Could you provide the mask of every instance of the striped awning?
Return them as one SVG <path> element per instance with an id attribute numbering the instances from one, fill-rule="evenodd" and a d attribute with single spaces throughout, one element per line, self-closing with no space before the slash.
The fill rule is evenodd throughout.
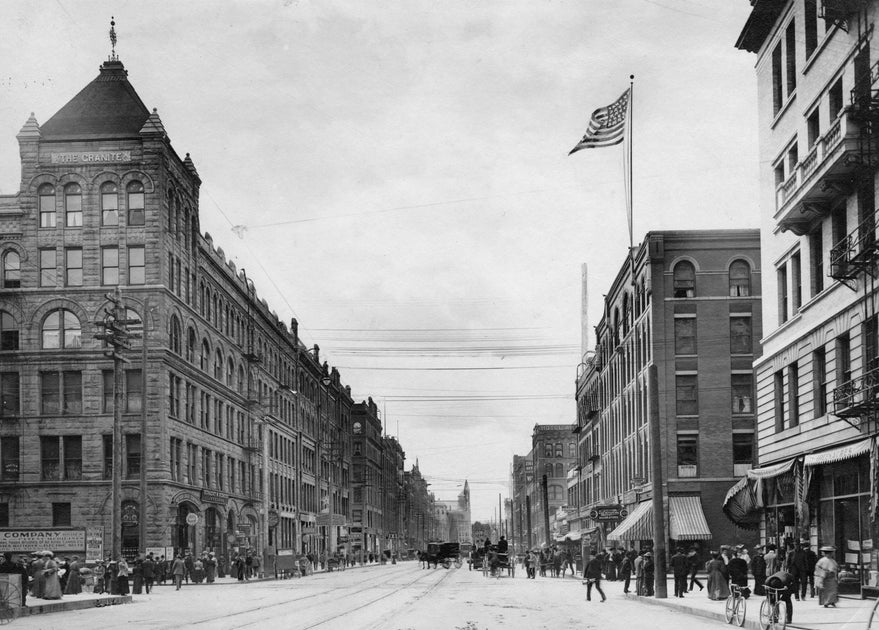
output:
<path id="1" fill-rule="evenodd" d="M 787 461 L 772 465 L 750 470 L 746 473 L 749 479 L 767 479 L 772 478 L 791 472 L 795 466 L 796 460 L 792 459 Z"/>
<path id="2" fill-rule="evenodd" d="M 669 537 L 674 540 L 706 540 L 713 537 L 706 521 L 699 496 L 669 496 Z"/>
<path id="3" fill-rule="evenodd" d="M 804 457 L 804 466 L 815 466 L 828 464 L 854 458 L 869 452 L 872 444 L 872 438 L 868 438 L 863 440 L 833 449 L 827 450 L 822 452 L 809 454 Z"/>
<path id="4" fill-rule="evenodd" d="M 611 532 L 607 536 L 607 541 L 618 540 L 626 540 L 630 541 L 647 540 L 653 538 L 653 517 L 652 502 L 648 501 L 639 504 L 625 520 Z"/>

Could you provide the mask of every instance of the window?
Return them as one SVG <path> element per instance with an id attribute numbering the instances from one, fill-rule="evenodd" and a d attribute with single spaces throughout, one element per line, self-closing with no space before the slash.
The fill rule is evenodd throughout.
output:
<path id="1" fill-rule="evenodd" d="M 817 48 L 818 40 L 818 23 L 817 0 L 804 0 L 804 19 L 805 41 L 805 55 L 807 60 Z"/>
<path id="2" fill-rule="evenodd" d="M 56 216 L 55 193 L 52 184 L 44 184 L 38 188 L 40 219 L 40 227 L 45 228 L 54 228 L 56 225 Z"/>
<path id="3" fill-rule="evenodd" d="M 754 433 L 733 433 L 732 437 L 733 459 L 734 465 L 739 464 L 745 464 L 749 466 L 753 463 Z"/>
<path id="4" fill-rule="evenodd" d="M 125 434 L 125 478 L 130 479 L 139 478 L 141 471 L 141 436 L 138 434 Z"/>
<path id="5" fill-rule="evenodd" d="M 82 413 L 82 373 L 78 371 L 66 371 L 60 372 L 49 371 L 40 373 L 41 395 L 41 412 L 45 415 L 68 415 Z"/>
<path id="6" fill-rule="evenodd" d="M 67 502 L 57 502 L 59 503 L 52 502 L 52 527 L 70 527 L 72 524 L 71 507 L 71 503 Z"/>
<path id="7" fill-rule="evenodd" d="M 210 356 L 210 349 L 207 341 L 203 340 L 201 349 L 200 364 L 200 369 L 205 372 L 208 372 L 209 368 Z"/>
<path id="8" fill-rule="evenodd" d="M 783 370 L 779 370 L 774 373 L 773 379 L 774 391 L 775 425 L 776 432 L 780 432 L 784 430 L 784 418 L 785 410 L 783 374 Z"/>
<path id="9" fill-rule="evenodd" d="M 190 363 L 194 364 L 195 358 L 196 338 L 196 334 L 193 328 L 188 329 L 187 337 L 186 360 Z"/>
<path id="10" fill-rule="evenodd" d="M 817 107 L 807 118 L 806 122 L 807 132 L 807 142 L 809 150 L 817 143 L 821 136 L 820 131 L 819 110 Z"/>
<path id="11" fill-rule="evenodd" d="M 102 370 L 102 413 L 112 413 L 114 410 L 114 370 Z"/>
<path id="12" fill-rule="evenodd" d="M 222 381 L 223 377 L 223 357 L 221 351 L 218 349 L 215 353 L 213 374 L 215 379 Z"/>
<path id="13" fill-rule="evenodd" d="M 78 248 L 69 248 L 65 250 L 65 282 L 66 286 L 82 286 L 83 282 L 83 264 L 82 249 Z"/>
<path id="14" fill-rule="evenodd" d="M 787 270 L 786 265 L 783 264 L 777 268 L 778 300 L 779 320 L 781 324 L 788 320 L 788 293 Z"/>
<path id="15" fill-rule="evenodd" d="M 44 287 L 53 287 L 57 286 L 56 262 L 56 249 L 40 249 L 39 253 L 40 275 L 39 286 Z"/>
<path id="16" fill-rule="evenodd" d="M 20 416 L 20 378 L 18 372 L 0 372 L 0 418 L 8 418 Z"/>
<path id="17" fill-rule="evenodd" d="M 169 377 L 169 415 L 173 417 L 180 417 L 180 400 L 181 378 L 170 372 Z"/>
<path id="18" fill-rule="evenodd" d="M 737 374 L 732 374 L 731 382 L 732 394 L 732 414 L 749 414 L 753 413 L 753 400 L 754 392 L 753 377 L 751 373 L 741 373 Z"/>
<path id="19" fill-rule="evenodd" d="M 828 93 L 829 107 L 829 112 L 830 120 L 833 121 L 838 117 L 843 108 L 844 101 L 842 80 L 841 76 L 830 89 Z"/>
<path id="20" fill-rule="evenodd" d="M 730 291 L 729 295 L 734 297 L 739 296 L 749 296 L 751 293 L 750 287 L 751 283 L 750 266 L 748 263 L 742 260 L 736 260 L 731 265 L 729 271 L 729 285 Z"/>
<path id="21" fill-rule="evenodd" d="M 64 436 L 62 439 L 63 453 L 63 474 L 65 480 L 80 480 L 82 477 L 82 440 L 81 436 Z"/>
<path id="22" fill-rule="evenodd" d="M 82 197 L 80 185 L 75 184 L 68 184 L 64 189 L 65 219 L 65 227 L 82 227 Z"/>
<path id="23" fill-rule="evenodd" d="M 144 201 L 144 187 L 139 181 L 133 181 L 128 184 L 126 188 L 127 195 L 128 225 L 133 226 L 141 226 L 145 224 Z"/>
<path id="24" fill-rule="evenodd" d="M 113 438 L 112 434 L 102 434 L 103 460 L 104 463 L 103 468 L 103 479 L 111 479 L 113 475 L 113 455 L 114 451 L 113 446 Z"/>
<path id="25" fill-rule="evenodd" d="M 784 102 L 783 83 L 782 70 L 783 66 L 782 59 L 782 43 L 778 42 L 772 52 L 772 75 L 773 97 L 773 111 L 775 115 L 780 111 Z"/>
<path id="26" fill-rule="evenodd" d="M 0 440 L 0 480 L 5 481 L 18 481 L 20 474 L 20 449 L 18 436 L 3 436 Z"/>
<path id="27" fill-rule="evenodd" d="M 698 435 L 689 433 L 677 433 L 677 455 L 678 477 L 693 477 L 697 476 L 698 456 Z"/>
<path id="28" fill-rule="evenodd" d="M 101 285 L 119 285 L 119 252 L 118 247 L 101 247 L 102 268 Z"/>
<path id="29" fill-rule="evenodd" d="M 849 333 L 840 334 L 836 339 L 836 354 L 837 386 L 848 382 L 852 380 L 851 359 L 851 346 Z"/>
<path id="30" fill-rule="evenodd" d="M 796 91 L 796 44 L 795 21 L 791 20 L 787 27 L 785 34 L 786 77 L 787 94 L 788 98 Z"/>
<path id="31" fill-rule="evenodd" d="M 730 350 L 731 354 L 750 354 L 753 352 L 752 345 L 752 319 L 750 315 L 734 315 L 730 317 Z"/>
<path id="32" fill-rule="evenodd" d="M 826 351 L 823 345 L 812 352 L 813 393 L 814 415 L 817 418 L 823 416 L 827 413 L 827 376 Z"/>
<path id="33" fill-rule="evenodd" d="M 791 427 L 797 426 L 799 421 L 799 392 L 798 369 L 797 363 L 793 363 L 787 367 L 788 375 L 788 398 L 790 422 Z"/>
<path id="34" fill-rule="evenodd" d="M 43 322 L 42 331 L 42 348 L 46 349 L 81 348 L 81 327 L 78 318 L 71 311 L 64 309 L 57 309 L 49 313 Z"/>
<path id="35" fill-rule="evenodd" d="M 41 479 L 44 481 L 57 481 L 61 480 L 61 468 L 60 464 L 61 460 L 60 443 L 58 436 L 40 436 L 41 462 Z"/>
<path id="36" fill-rule="evenodd" d="M 563 457 L 564 455 L 563 444 L 559 442 L 555 444 L 554 455 L 556 457 Z"/>
<path id="37" fill-rule="evenodd" d="M 118 203 L 118 196 L 116 183 L 111 182 L 105 182 L 100 186 L 101 199 L 102 225 L 107 226 L 116 226 L 119 224 Z"/>
<path id="38" fill-rule="evenodd" d="M 142 371 L 138 369 L 125 370 L 125 397 L 126 403 L 125 408 L 126 412 L 135 413 L 142 411 L 143 399 L 143 390 Z"/>
<path id="39" fill-rule="evenodd" d="M 19 288 L 21 285 L 21 270 L 20 255 L 15 251 L 10 250 L 5 253 L 3 257 L 3 288 Z"/>
<path id="40" fill-rule="evenodd" d="M 0 311 L 0 351 L 13 351 L 19 349 L 19 332 L 17 324 L 11 314 L 5 311 Z"/>
<path id="41" fill-rule="evenodd" d="M 692 263 L 685 261 L 681 261 L 675 266 L 673 274 L 673 296 L 677 298 L 685 297 L 690 298 L 695 297 L 695 269 Z"/>
<path id="42" fill-rule="evenodd" d="M 129 285 L 140 285 L 145 284 L 145 261 L 144 254 L 145 250 L 144 246 L 133 246 L 128 248 L 128 281 Z"/>
<path id="43" fill-rule="evenodd" d="M 823 244 L 823 233 L 820 223 L 816 230 L 809 234 L 810 264 L 811 288 L 811 296 L 817 296 L 824 288 Z"/>
<path id="44" fill-rule="evenodd" d="M 792 312 L 798 312 L 802 304 L 801 260 L 801 255 L 799 251 L 792 255 L 790 260 L 791 266 L 791 273 L 792 305 Z"/>
<path id="45" fill-rule="evenodd" d="M 879 343 L 877 343 L 877 330 L 879 322 L 879 316 L 873 315 L 862 324 L 862 335 L 863 341 L 862 360 L 863 372 L 865 373 L 879 366 L 879 362 L 877 362 L 877 354 L 879 354 Z"/>
<path id="46" fill-rule="evenodd" d="M 675 355 L 693 355 L 697 353 L 696 338 L 696 317 L 677 317 L 674 319 Z"/>
<path id="47" fill-rule="evenodd" d="M 178 318 L 172 315 L 169 324 L 169 343 L 171 351 L 178 355 L 181 355 L 181 326 Z"/>
<path id="48" fill-rule="evenodd" d="M 697 375 L 676 375 L 676 376 L 676 414 L 680 416 L 683 415 L 698 415 Z"/>

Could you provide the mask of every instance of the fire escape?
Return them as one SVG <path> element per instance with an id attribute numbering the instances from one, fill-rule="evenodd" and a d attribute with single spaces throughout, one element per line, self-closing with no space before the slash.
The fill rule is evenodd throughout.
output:
<path id="1" fill-rule="evenodd" d="M 870 66 L 869 45 L 873 26 L 868 20 L 864 3 L 853 0 L 834 2 L 826 0 L 823 9 L 837 21 L 849 25 L 856 20 L 858 31 L 858 48 L 854 59 L 855 85 L 851 92 L 850 115 L 859 127 L 857 151 L 846 158 L 855 168 L 851 171 L 853 192 L 858 190 L 859 224 L 831 247 L 829 275 L 856 292 L 862 292 L 864 332 L 862 373 L 834 388 L 832 413 L 865 434 L 875 434 L 879 420 L 879 352 L 879 328 L 876 324 L 876 278 L 879 260 L 879 244 L 876 237 L 875 177 L 879 161 L 879 62 Z"/>

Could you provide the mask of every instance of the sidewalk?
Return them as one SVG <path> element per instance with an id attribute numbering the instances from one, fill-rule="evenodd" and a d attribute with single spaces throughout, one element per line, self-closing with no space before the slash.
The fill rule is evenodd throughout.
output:
<path id="1" fill-rule="evenodd" d="M 811 630 L 843 630 L 864 629 L 875 601 L 848 596 L 842 596 L 836 608 L 825 608 L 819 605 L 817 598 L 808 598 L 804 601 L 793 600 L 793 622 L 787 627 Z M 667 585 L 668 599 L 657 599 L 653 597 L 639 597 L 631 593 L 626 595 L 627 599 L 633 599 L 645 604 L 661 606 L 688 614 L 719 620 L 725 623 L 724 612 L 725 601 L 710 601 L 704 591 L 693 590 L 683 598 L 674 598 L 674 580 L 669 578 Z M 764 597 L 752 595 L 747 601 L 745 628 L 752 630 L 758 630 L 759 609 Z M 873 622 L 873 628 L 879 628 L 879 612 Z"/>

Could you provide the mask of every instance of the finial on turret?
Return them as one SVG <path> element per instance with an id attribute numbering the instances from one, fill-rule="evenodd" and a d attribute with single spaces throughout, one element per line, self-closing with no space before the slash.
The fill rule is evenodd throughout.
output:
<path id="1" fill-rule="evenodd" d="M 111 44 L 111 54 L 108 61 L 118 61 L 118 56 L 116 55 L 115 48 L 117 42 L 117 38 L 115 30 L 115 20 L 114 16 L 111 16 L 111 27 L 109 33 L 110 40 Z"/>

